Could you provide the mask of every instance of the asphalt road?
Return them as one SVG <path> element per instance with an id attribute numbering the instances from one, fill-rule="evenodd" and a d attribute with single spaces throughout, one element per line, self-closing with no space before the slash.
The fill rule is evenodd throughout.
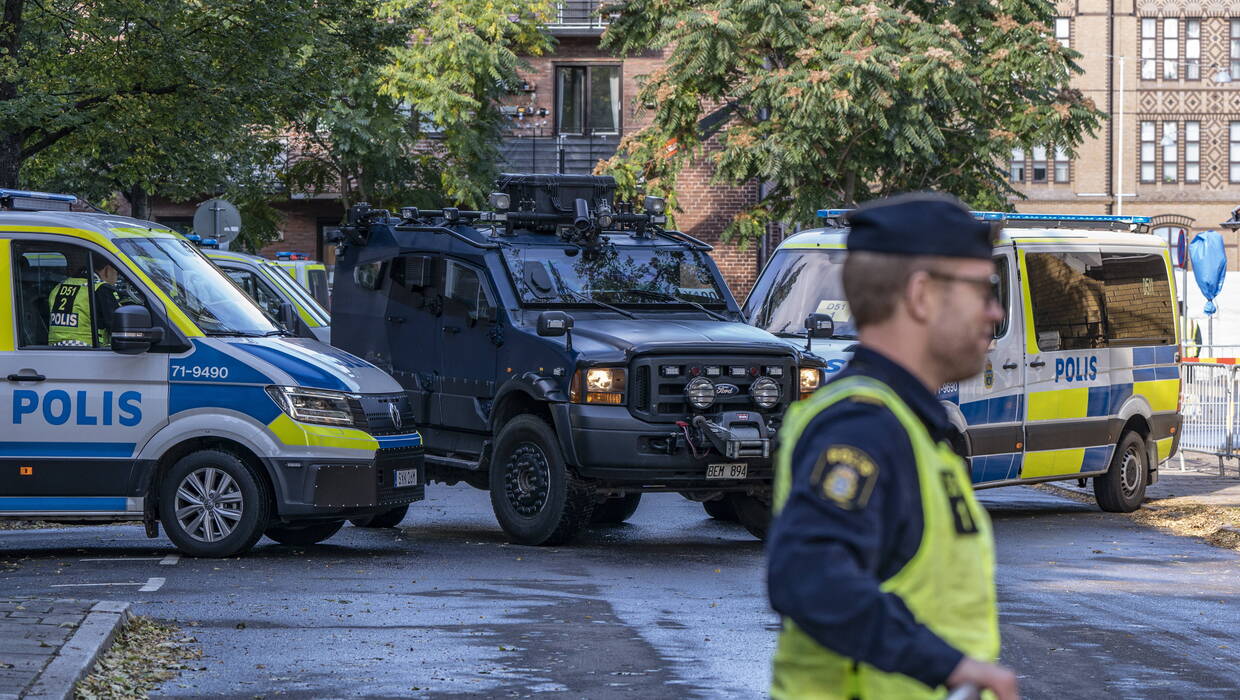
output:
<path id="1" fill-rule="evenodd" d="M 243 559 L 219 560 L 180 559 L 166 540 L 146 540 L 139 528 L 124 526 L 0 532 L 0 583 L 5 594 L 130 600 L 138 613 L 176 621 L 204 647 L 203 670 L 188 671 L 163 686 L 161 697 L 528 697 L 536 693 L 588 698 L 671 697 L 750 698 L 763 696 L 778 623 L 765 602 L 761 546 L 738 526 L 707 519 L 700 506 L 673 495 L 648 496 L 629 524 L 595 529 L 573 547 L 531 548 L 507 545 L 491 514 L 487 494 L 464 487 L 438 487 L 412 509 L 401 529 L 373 531 L 347 527 L 322 546 L 295 549 L 265 541 Z M 982 492 L 996 525 L 1004 661 L 1018 668 L 1025 697 L 1234 698 L 1240 694 L 1240 554 L 1135 526 L 1128 519 L 1027 488 Z"/>

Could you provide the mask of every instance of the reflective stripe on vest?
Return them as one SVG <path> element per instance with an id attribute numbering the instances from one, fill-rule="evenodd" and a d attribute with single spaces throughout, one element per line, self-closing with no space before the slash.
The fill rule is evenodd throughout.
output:
<path id="1" fill-rule="evenodd" d="M 92 346 L 91 337 L 91 303 L 90 294 L 82 293 L 87 287 L 87 280 L 80 278 L 65 278 L 53 291 L 49 298 L 50 311 L 48 329 L 48 345 Z M 99 345 L 107 345 L 110 341 L 109 333 L 103 329 L 98 329 Z M 101 286 L 103 282 L 96 282 L 95 287 Z"/>
<path id="2" fill-rule="evenodd" d="M 899 420 L 912 443 L 918 474 L 924 522 L 920 547 L 900 571 L 881 583 L 881 590 L 899 596 L 920 623 L 967 656 L 993 662 L 999 654 L 998 618 L 995 598 L 993 537 L 989 517 L 977 502 L 962 461 L 945 442 L 935 444 L 921 421 L 890 387 L 869 377 L 850 377 L 829 384 L 809 398 L 790 407 L 780 434 L 780 444 L 787 446 L 776 458 L 774 506 L 777 514 L 787 500 L 791 486 L 792 448 L 813 418 L 836 402 L 856 397 L 883 403 Z M 944 697 L 947 690 L 930 688 L 911 677 L 883 671 L 827 650 L 785 617 L 774 661 L 772 693 L 773 698 L 871 699 Z"/>

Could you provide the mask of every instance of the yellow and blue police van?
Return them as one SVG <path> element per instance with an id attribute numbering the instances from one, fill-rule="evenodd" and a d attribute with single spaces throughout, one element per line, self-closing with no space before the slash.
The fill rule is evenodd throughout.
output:
<path id="1" fill-rule="evenodd" d="M 74 197 L 0 189 L 0 291 L 0 517 L 12 519 L 143 521 L 149 536 L 157 536 L 159 523 L 179 550 L 194 556 L 229 556 L 248 550 L 263 534 L 280 543 L 306 545 L 331 537 L 346 519 L 402 518 L 409 504 L 424 498 L 423 446 L 406 394 L 395 380 L 371 364 L 315 340 L 293 337 L 183 237 L 158 224 L 119 216 L 68 211 Z"/>
<path id="2" fill-rule="evenodd" d="M 279 320 L 296 335 L 314 339 L 330 345 L 330 315 L 308 291 L 273 261 L 256 255 L 218 249 L 218 244 L 212 247 L 213 240 L 187 236 L 188 239 L 196 243 L 207 257 L 219 267 L 270 315 Z"/>
<path id="3" fill-rule="evenodd" d="M 315 300 L 325 308 L 330 308 L 330 276 L 327 267 L 323 262 L 310 259 L 308 255 L 294 252 L 283 251 L 276 253 L 276 258 L 273 262 L 301 285 L 308 290 Z"/>
<path id="4" fill-rule="evenodd" d="M 1149 217 L 1052 215 L 976 212 L 974 216 L 1003 226 L 993 255 L 999 284 L 995 292 L 1006 311 L 979 377 L 942 387 L 939 394 L 960 434 L 957 450 L 969 459 L 974 487 L 983 488 L 1057 480 L 1092 480 L 1096 501 L 1106 511 L 1131 512 L 1141 504 L 1147 485 L 1157 480 L 1159 465 L 1176 452 L 1181 428 L 1178 311 L 1167 243 L 1148 233 Z M 822 210 L 828 226 L 791 235 L 775 250 L 742 309 L 747 322 L 793 340 L 805 337 L 805 319 L 811 314 L 829 314 L 835 323 L 833 337 L 813 340 L 813 352 L 825 360 L 828 376 L 844 368 L 858 339 L 841 282 L 847 229 L 842 217 L 848 210 Z"/>

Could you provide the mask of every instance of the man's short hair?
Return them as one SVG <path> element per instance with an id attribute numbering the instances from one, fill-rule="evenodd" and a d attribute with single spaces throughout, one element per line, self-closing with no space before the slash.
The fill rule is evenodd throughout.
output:
<path id="1" fill-rule="evenodd" d="M 844 291 L 854 322 L 858 329 L 884 322 L 892 316 L 914 272 L 932 270 L 936 256 L 911 256 L 865 251 L 851 251 L 845 259 L 842 272 Z"/>

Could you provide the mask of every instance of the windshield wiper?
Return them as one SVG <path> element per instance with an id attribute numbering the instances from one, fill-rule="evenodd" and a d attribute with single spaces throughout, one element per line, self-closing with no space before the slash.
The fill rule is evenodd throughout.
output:
<path id="1" fill-rule="evenodd" d="M 566 296 L 602 307 L 616 312 L 630 319 L 636 319 L 635 315 L 628 311 L 585 295 L 577 291 L 567 287 L 563 287 L 560 292 L 560 297 L 563 298 Z"/>
<path id="2" fill-rule="evenodd" d="M 689 305 L 709 315 L 717 320 L 728 322 L 728 318 L 710 309 L 699 303 L 670 293 L 647 290 L 635 289 L 624 290 L 625 293 L 630 293 L 675 301 Z"/>

